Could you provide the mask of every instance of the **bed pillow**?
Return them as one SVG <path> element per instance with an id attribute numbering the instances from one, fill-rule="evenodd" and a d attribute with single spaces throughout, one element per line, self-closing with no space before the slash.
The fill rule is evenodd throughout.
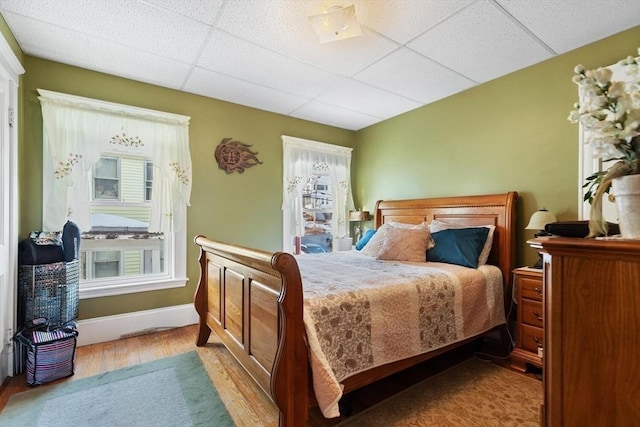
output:
<path id="1" fill-rule="evenodd" d="M 386 232 L 382 246 L 375 259 L 387 260 L 425 262 L 428 244 L 431 240 L 428 228 L 423 228 L 411 229 L 390 227 Z"/>
<path id="2" fill-rule="evenodd" d="M 427 229 L 429 228 L 426 222 L 419 224 L 410 224 L 393 221 L 389 221 L 378 228 L 367 244 L 364 246 L 361 252 L 366 255 L 373 257 L 376 257 L 383 244 L 386 232 L 390 227 L 406 229 Z M 433 244 L 429 236 L 429 242 L 428 247 L 432 247 Z"/>
<path id="3" fill-rule="evenodd" d="M 491 251 L 493 238 L 495 227 L 494 225 L 478 226 L 471 226 L 449 223 L 444 222 L 436 220 L 433 220 L 429 226 L 430 230 L 432 234 L 436 232 L 448 229 L 478 228 L 487 228 L 489 231 L 481 253 L 478 260 L 478 265 L 482 265 L 486 264 Z"/>
<path id="4" fill-rule="evenodd" d="M 368 243 L 372 236 L 376 233 L 376 229 L 368 229 L 358 241 L 355 246 L 356 250 L 362 250 L 367 243 Z"/>
<path id="5" fill-rule="evenodd" d="M 367 243 L 366 243 L 361 251 L 364 254 L 373 257 L 375 257 L 382 246 L 387 229 L 391 227 L 389 224 L 384 224 L 377 229 L 377 230 Z"/>
<path id="6" fill-rule="evenodd" d="M 453 228 L 435 232 L 430 235 L 435 242 L 435 246 L 427 251 L 427 261 L 441 262 L 475 268 L 479 267 L 479 258 L 485 244 L 489 230 L 487 227 L 471 227 L 467 228 Z"/>

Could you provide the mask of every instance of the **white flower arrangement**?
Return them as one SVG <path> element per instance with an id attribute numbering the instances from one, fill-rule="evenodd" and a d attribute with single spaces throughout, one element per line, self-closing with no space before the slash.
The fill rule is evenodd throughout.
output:
<path id="1" fill-rule="evenodd" d="M 618 63 L 632 79 L 628 82 L 612 81 L 612 71 L 608 68 L 599 68 L 595 70 L 585 70 L 582 65 L 577 65 L 574 70 L 573 82 L 579 86 L 582 94 L 582 103 L 576 103 L 568 118 L 573 123 L 581 123 L 584 129 L 585 143 L 591 145 L 595 157 L 607 161 L 616 160 L 607 170 L 597 172 L 586 178 L 584 200 L 592 204 L 589 237 L 593 237 L 607 233 L 606 223 L 602 216 L 602 196 L 610 190 L 612 180 L 618 177 L 640 173 L 640 47 L 637 58 L 630 56 Z"/>

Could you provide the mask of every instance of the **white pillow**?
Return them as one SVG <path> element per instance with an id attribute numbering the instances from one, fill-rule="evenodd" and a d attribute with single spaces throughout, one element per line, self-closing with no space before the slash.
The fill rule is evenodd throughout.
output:
<path id="1" fill-rule="evenodd" d="M 491 251 L 494 231 L 495 231 L 495 225 L 477 226 L 471 226 L 458 224 L 448 223 L 436 220 L 433 220 L 429 226 L 430 232 L 433 233 L 444 230 L 449 229 L 473 228 L 484 227 L 489 228 L 489 231 L 484 246 L 479 256 L 478 261 L 478 266 L 486 264 Z"/>
<path id="2" fill-rule="evenodd" d="M 394 221 L 389 221 L 378 228 L 376 232 L 362 250 L 361 253 L 375 258 L 383 245 L 387 229 L 390 227 L 406 229 L 430 229 L 426 222 L 419 224 L 411 224 Z M 427 249 L 433 248 L 434 243 L 429 234 Z"/>
<path id="3" fill-rule="evenodd" d="M 405 229 L 406 228 L 388 227 L 383 244 L 375 259 L 384 260 L 408 261 L 419 262 L 426 262 L 427 246 L 431 236 L 428 228 Z"/>

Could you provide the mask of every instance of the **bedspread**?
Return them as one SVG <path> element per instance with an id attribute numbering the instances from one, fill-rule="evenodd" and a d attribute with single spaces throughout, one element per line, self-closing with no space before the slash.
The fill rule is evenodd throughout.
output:
<path id="1" fill-rule="evenodd" d="M 382 365 L 437 349 L 482 333 L 505 322 L 503 295 L 502 274 L 497 267 L 487 265 L 474 269 L 448 264 L 431 262 L 425 263 L 380 261 L 355 251 L 344 251 L 327 254 L 301 255 L 297 257 L 302 279 L 304 294 L 304 319 L 310 354 L 314 391 L 322 413 L 329 418 L 339 416 L 338 402 L 342 395 L 341 381 L 350 376 Z"/>

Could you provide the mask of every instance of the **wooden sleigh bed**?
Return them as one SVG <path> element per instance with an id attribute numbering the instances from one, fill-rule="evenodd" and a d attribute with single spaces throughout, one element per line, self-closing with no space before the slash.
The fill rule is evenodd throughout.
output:
<path id="1" fill-rule="evenodd" d="M 272 400 L 278 409 L 280 426 L 302 426 L 306 423 L 309 406 L 317 404 L 313 390 L 309 351 L 303 316 L 303 285 L 296 257 L 284 252 L 273 253 L 212 241 L 203 236 L 195 236 L 195 242 L 201 249 L 199 260 L 201 271 L 194 303 L 200 319 L 197 346 L 204 346 L 213 330 L 248 373 Z M 467 226 L 494 225 L 495 229 L 488 263 L 499 268 L 503 278 L 504 309 L 511 297 L 511 272 L 515 266 L 515 215 L 517 192 L 499 194 L 390 201 L 377 201 L 373 224 L 377 228 L 391 221 L 415 224 L 436 220 Z M 357 373 L 341 381 L 345 393 L 359 388 L 456 348 L 495 330 L 494 328 L 481 334 L 429 352 Z"/>

